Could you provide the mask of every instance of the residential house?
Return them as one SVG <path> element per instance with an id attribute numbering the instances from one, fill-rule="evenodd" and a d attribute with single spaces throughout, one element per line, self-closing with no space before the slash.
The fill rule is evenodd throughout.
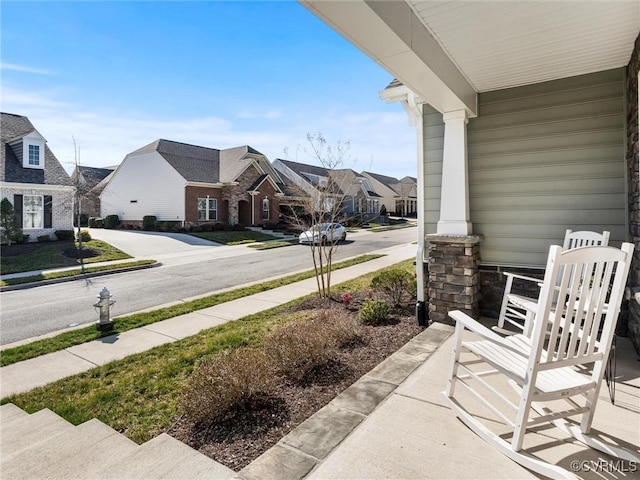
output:
<path id="1" fill-rule="evenodd" d="M 115 171 L 116 167 L 107 167 L 101 168 L 85 166 L 78 166 L 73 171 L 71 177 L 72 181 L 79 191 L 79 199 L 80 203 L 79 212 L 83 217 L 100 217 L 100 195 L 108 182 L 110 175 Z"/>
<path id="2" fill-rule="evenodd" d="M 387 212 L 400 216 L 410 216 L 415 217 L 417 213 L 417 179 L 414 177 L 406 176 L 399 180 L 397 178 L 370 172 L 362 171 L 361 175 L 370 181 L 374 191 L 378 193 L 382 198 L 382 202 L 385 206 Z"/>
<path id="3" fill-rule="evenodd" d="M 8 113 L 0 113 L 0 179 L 1 197 L 10 200 L 24 234 L 29 234 L 29 241 L 36 241 L 37 237 L 48 235 L 53 239 L 55 230 L 71 230 L 73 226 L 73 213 L 74 189 L 70 177 L 47 145 L 46 140 L 35 128 L 27 117 Z"/>
<path id="4" fill-rule="evenodd" d="M 610 231 L 613 246 L 631 239 L 640 248 L 640 185 L 638 150 L 638 80 L 640 68 L 640 4 L 637 0 L 609 2 L 425 2 L 420 0 L 331 2 L 300 0 L 303 5 L 363 51 L 398 80 L 379 94 L 386 102 L 400 102 L 418 132 L 418 205 L 420 237 L 417 256 L 432 269 L 428 279 L 419 271 L 422 300 L 426 288 L 429 293 L 429 315 L 432 320 L 447 321 L 447 311 L 459 308 L 477 317 L 481 312 L 496 315 L 503 282 L 502 269 L 541 272 L 550 244 L 561 244 L 565 229 Z M 629 333 L 640 352 L 640 308 L 630 308 L 629 322 L 621 315 L 619 333 Z M 638 247 L 629 281 L 630 294 L 640 291 L 640 251 Z M 443 250 L 458 253 L 455 264 L 465 266 L 463 275 L 444 262 Z"/>
<path id="5" fill-rule="evenodd" d="M 375 217 L 379 215 L 381 203 L 381 196 L 375 192 L 369 180 L 350 169 L 330 169 L 277 158 L 273 163 L 274 168 L 279 171 L 282 177 L 288 179 L 315 201 L 315 207 L 327 211 L 339 211 L 340 216 L 351 217 Z M 335 209 L 337 201 L 340 206 Z"/>
<path id="6" fill-rule="evenodd" d="M 185 226 L 207 223 L 221 223 L 255 225 L 278 222 L 280 200 L 285 194 L 283 181 L 264 155 L 249 146 L 244 146 L 221 150 L 160 139 L 127 155 L 113 174 L 100 195 L 102 216 L 117 215 L 124 224 L 140 225 L 144 216 L 156 216 L 158 220 Z"/>

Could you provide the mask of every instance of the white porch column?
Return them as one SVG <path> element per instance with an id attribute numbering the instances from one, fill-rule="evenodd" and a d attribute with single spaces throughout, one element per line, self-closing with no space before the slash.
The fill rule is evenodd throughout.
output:
<path id="1" fill-rule="evenodd" d="M 472 233 L 472 225 L 469 220 L 468 164 L 466 126 L 468 122 L 467 112 L 462 110 L 443 113 L 443 119 L 445 124 L 444 141 L 440 219 L 437 225 L 437 235 L 468 235 Z"/>

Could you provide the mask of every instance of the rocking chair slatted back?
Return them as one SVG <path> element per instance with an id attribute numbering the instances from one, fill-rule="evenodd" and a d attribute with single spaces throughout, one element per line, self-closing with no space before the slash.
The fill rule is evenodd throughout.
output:
<path id="1" fill-rule="evenodd" d="M 626 243 L 621 250 L 610 247 L 584 247 L 563 251 L 558 245 L 550 248 L 550 266 L 547 270 L 540 298 L 540 312 L 548 312 L 548 322 L 534 322 L 532 337 L 538 343 L 535 350 L 539 353 L 546 349 L 545 360 L 539 358 L 542 369 L 551 368 L 606 359 L 609 351 L 620 307 L 629 265 L 629 252 L 634 250 Z"/>

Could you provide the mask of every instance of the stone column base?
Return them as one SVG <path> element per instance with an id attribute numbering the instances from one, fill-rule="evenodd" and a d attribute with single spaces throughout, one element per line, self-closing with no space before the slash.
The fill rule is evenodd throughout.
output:
<path id="1" fill-rule="evenodd" d="M 479 245 L 483 237 L 478 235 L 461 236 L 453 235 L 430 235 L 425 235 L 425 243 L 428 247 L 429 274 L 427 284 L 429 303 L 429 320 L 450 324 L 456 323 L 448 317 L 448 312 L 452 310 L 461 310 L 475 319 L 479 319 L 479 308 L 480 286 L 479 276 L 480 250 Z"/>

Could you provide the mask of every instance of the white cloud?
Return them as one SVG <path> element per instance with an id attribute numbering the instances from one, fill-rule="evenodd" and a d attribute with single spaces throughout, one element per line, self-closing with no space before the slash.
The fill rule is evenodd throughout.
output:
<path id="1" fill-rule="evenodd" d="M 2 110 L 28 116 L 37 129 L 47 140 L 50 148 L 69 172 L 73 169 L 74 161 L 73 137 L 77 141 L 80 152 L 80 164 L 91 166 L 105 166 L 119 164 L 127 154 L 159 138 L 221 149 L 248 144 L 264 154 L 271 160 L 286 157 L 284 149 L 289 148 L 289 158 L 313 164 L 313 159 L 303 152 L 307 134 L 322 133 L 329 143 L 350 141 L 352 162 L 343 166 L 357 171 L 366 170 L 398 177 L 416 174 L 416 130 L 408 126 L 406 115 L 399 105 L 385 106 L 388 111 L 359 113 L 327 112 L 310 107 L 311 111 L 301 110 L 285 117 L 277 117 L 278 109 L 265 110 L 275 118 L 268 122 L 248 118 L 239 122 L 236 117 L 224 118 L 217 116 L 156 118 L 136 112 L 99 107 L 90 111 L 84 106 L 58 100 L 60 91 L 25 92 L 16 87 L 3 85 Z"/>
<path id="2" fill-rule="evenodd" d="M 0 65 L 0 70 L 6 70 L 15 71 L 40 75 L 55 75 L 55 73 L 51 71 L 44 69 L 22 65 L 13 64 L 1 62 Z"/>
<path id="3" fill-rule="evenodd" d="M 279 119 L 283 117 L 282 111 L 276 109 L 272 109 L 264 112 L 256 111 L 242 111 L 237 114 L 237 118 L 247 119 L 251 119 L 272 120 Z"/>

